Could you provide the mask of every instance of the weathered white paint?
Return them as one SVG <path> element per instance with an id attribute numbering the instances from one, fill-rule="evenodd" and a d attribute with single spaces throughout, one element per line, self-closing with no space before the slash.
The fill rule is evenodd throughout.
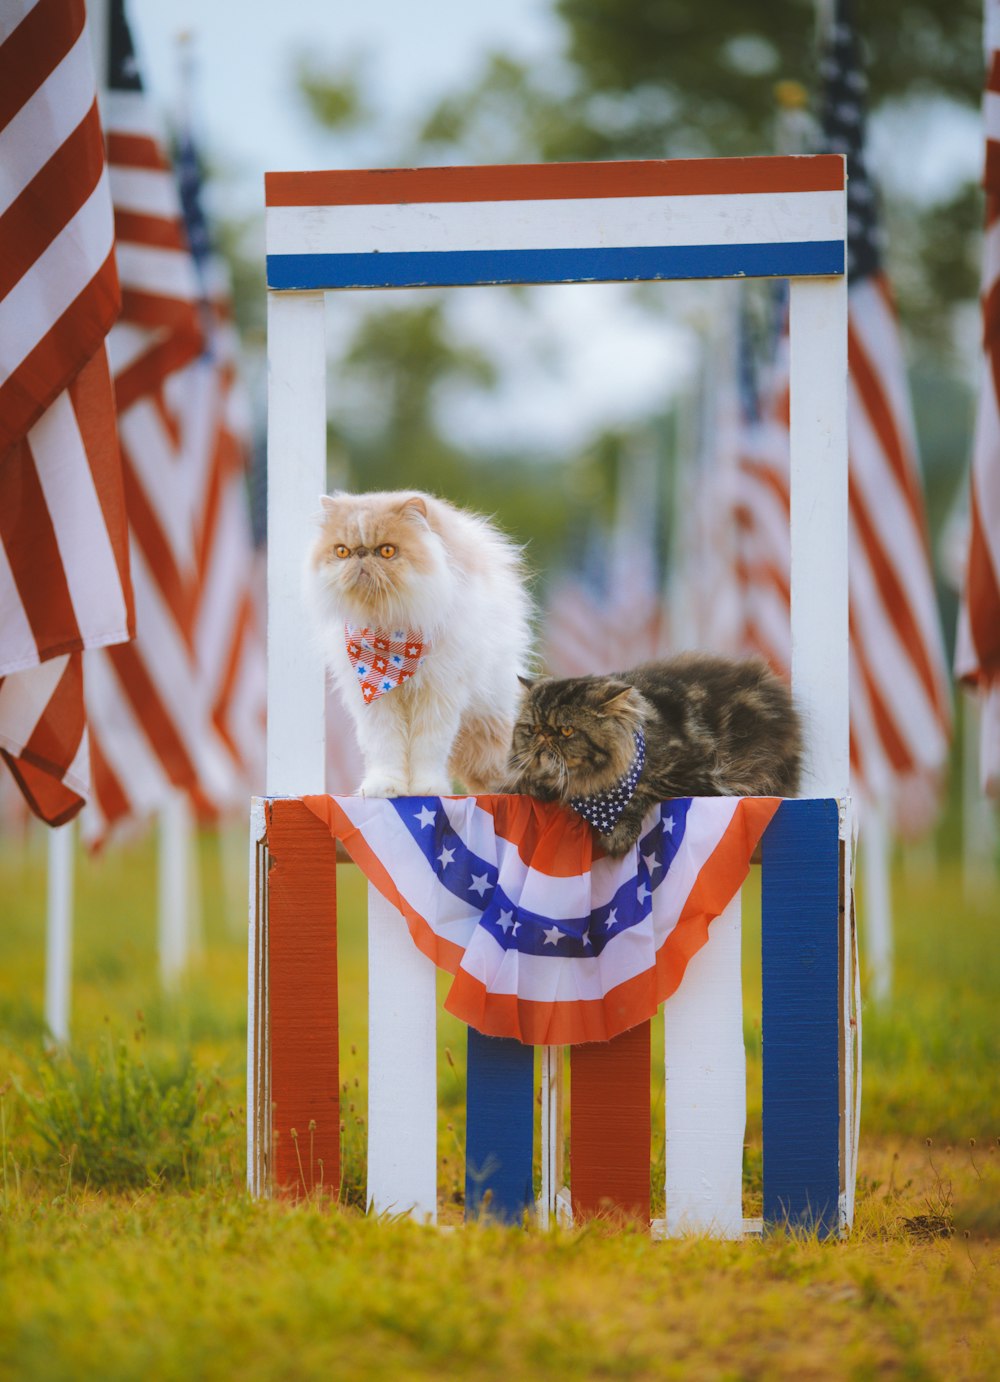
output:
<path id="1" fill-rule="evenodd" d="M 790 280 L 790 416 L 792 688 L 806 724 L 806 750 L 800 795 L 814 797 L 844 797 L 849 791 L 847 376 L 847 278 Z"/>
<path id="2" fill-rule="evenodd" d="M 844 235 L 845 209 L 843 192 L 815 191 L 782 196 L 768 193 L 502 201 L 289 207 L 269 207 L 266 214 L 267 254 L 434 252 L 547 248 L 731 245 L 837 240 Z"/>
<path id="3" fill-rule="evenodd" d="M 374 887 L 368 886 L 369 965 L 369 1070 L 367 1203 L 377 1213 L 408 1213 L 423 1221 L 436 1222 L 437 1197 L 436 967 L 414 946 L 403 917 Z"/>
<path id="4" fill-rule="evenodd" d="M 45 1022 L 51 1035 L 57 1042 L 67 1042 L 69 1035 L 70 996 L 72 955 L 75 825 L 72 821 L 63 826 L 49 829 L 48 838 L 46 963 L 45 980 Z"/>
<path id="5" fill-rule="evenodd" d="M 563 1187 L 564 1107 L 564 1048 L 556 1046 L 541 1047 L 540 1139 L 541 1183 L 538 1204 L 538 1221 L 542 1228 L 558 1221 L 558 1196 Z"/>
<path id="6" fill-rule="evenodd" d="M 741 972 L 741 900 L 739 894 L 711 925 L 706 945 L 691 958 L 679 989 L 664 1004 L 665 1096 L 665 1237 L 694 1232 L 734 1238 L 743 1235 L 742 1169 L 746 1114 L 746 1081 Z"/>
<path id="7" fill-rule="evenodd" d="M 303 565 L 321 495 L 326 489 L 326 351 L 323 293 L 282 294 L 268 294 L 268 624 L 268 704 L 266 781 L 268 795 L 321 793 L 325 787 L 325 673 L 317 643 L 304 634 Z"/>

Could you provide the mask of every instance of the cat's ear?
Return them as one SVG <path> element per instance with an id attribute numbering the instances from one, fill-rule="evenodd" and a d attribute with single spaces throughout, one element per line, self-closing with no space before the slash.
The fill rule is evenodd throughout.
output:
<path id="1" fill-rule="evenodd" d="M 524 688 L 529 691 L 535 686 L 537 679 L 518 674 L 517 679 Z"/>
<path id="2" fill-rule="evenodd" d="M 426 522 L 427 518 L 427 507 L 425 499 L 422 495 L 417 494 L 410 497 L 403 502 L 400 507 L 400 511 L 406 516 L 411 517 L 418 517 Z"/>
<path id="3" fill-rule="evenodd" d="M 343 491 L 336 490 L 332 494 L 323 494 L 319 496 L 320 509 L 323 514 L 335 511 L 337 507 L 336 501 L 343 495 Z"/>
<path id="4" fill-rule="evenodd" d="M 616 715 L 633 705 L 633 687 L 618 682 L 612 682 L 602 688 L 601 713 L 605 715 Z"/>

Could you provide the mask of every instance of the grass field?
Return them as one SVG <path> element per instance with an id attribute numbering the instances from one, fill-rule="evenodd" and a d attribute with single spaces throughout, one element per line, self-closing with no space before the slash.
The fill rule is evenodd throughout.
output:
<path id="1" fill-rule="evenodd" d="M 653 1244 L 644 1233 L 602 1222 L 551 1233 L 481 1227 L 446 1232 L 366 1217 L 354 1205 L 362 1192 L 365 1103 L 365 997 L 363 893 L 354 870 L 341 869 L 342 988 L 347 1206 L 251 1202 L 244 1193 L 245 897 L 240 842 L 205 835 L 200 844 L 205 938 L 190 978 L 173 997 L 159 993 L 155 936 L 155 850 L 149 842 L 78 863 L 72 1051 L 50 1059 L 43 1043 L 44 838 L 0 844 L 0 1257 L 0 1379 L 484 1377 L 986 1379 L 1000 1374 L 1000 968 L 995 959 L 1000 887 L 964 899 L 956 863 L 912 859 L 895 872 L 896 997 L 884 1012 L 864 1005 L 864 1093 L 857 1220 L 850 1241 L 824 1244 L 781 1236 L 736 1244 L 694 1240 Z M 447 1017 L 440 1027 L 441 1193 L 444 1219 L 459 1217 L 463 1134 L 463 1032 Z M 748 1078 L 747 1205 L 759 1194 L 759 978 L 753 962 L 757 922 L 751 884 L 745 906 Z"/>

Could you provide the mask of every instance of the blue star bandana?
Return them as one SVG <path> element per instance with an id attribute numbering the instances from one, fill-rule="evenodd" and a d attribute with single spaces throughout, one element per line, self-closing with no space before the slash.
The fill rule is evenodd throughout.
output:
<path id="1" fill-rule="evenodd" d="M 634 793 L 645 763 L 645 738 L 641 729 L 637 729 L 634 734 L 636 746 L 636 753 L 631 765 L 625 775 L 609 789 L 592 795 L 572 798 L 568 804 L 602 834 L 608 834 L 618 822 Z"/>

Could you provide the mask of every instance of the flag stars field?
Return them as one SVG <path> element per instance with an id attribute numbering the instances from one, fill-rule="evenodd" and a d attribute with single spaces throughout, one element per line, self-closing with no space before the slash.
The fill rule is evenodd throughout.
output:
<path id="1" fill-rule="evenodd" d="M 416 815 L 416 819 L 420 822 L 421 828 L 434 825 L 436 818 L 436 813 L 424 804 Z"/>

